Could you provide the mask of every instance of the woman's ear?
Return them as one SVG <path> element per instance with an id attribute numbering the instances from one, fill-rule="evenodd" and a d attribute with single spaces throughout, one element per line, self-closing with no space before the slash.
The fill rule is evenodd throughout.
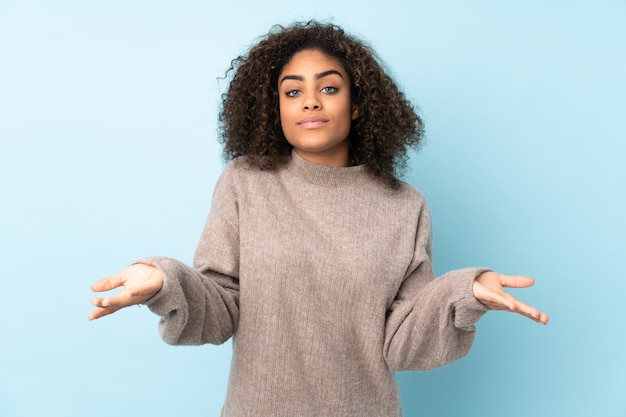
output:
<path id="1" fill-rule="evenodd" d="M 359 115 L 359 111 L 358 106 L 354 105 L 352 107 L 352 112 L 351 116 L 352 120 L 356 120 L 357 119 Z"/>

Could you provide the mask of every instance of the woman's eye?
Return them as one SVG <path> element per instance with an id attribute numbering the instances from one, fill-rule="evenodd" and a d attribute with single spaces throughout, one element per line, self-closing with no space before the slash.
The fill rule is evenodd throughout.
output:
<path id="1" fill-rule="evenodd" d="M 289 97 L 295 97 L 301 93 L 297 90 L 290 90 L 286 92 L 286 95 Z"/>
<path id="2" fill-rule="evenodd" d="M 337 92 L 338 89 L 336 87 L 328 86 L 326 87 L 325 87 L 321 90 L 322 92 L 331 94 Z"/>

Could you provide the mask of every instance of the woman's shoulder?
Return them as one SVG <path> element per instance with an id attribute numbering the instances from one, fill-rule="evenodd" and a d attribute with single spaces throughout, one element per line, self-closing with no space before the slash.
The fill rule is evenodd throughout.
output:
<path id="1" fill-rule="evenodd" d="M 246 156 L 239 156 L 227 162 L 218 180 L 218 184 L 221 183 L 235 191 L 246 192 L 260 188 L 276 182 L 276 176 L 281 167 L 274 169 L 264 169 L 260 168 L 255 164 Z"/>
<path id="2" fill-rule="evenodd" d="M 240 155 L 228 160 L 226 164 L 226 167 L 237 170 L 255 172 L 266 172 L 277 171 L 286 166 L 291 159 L 291 155 L 287 155 L 273 158 L 269 157 L 253 155 Z"/>
<path id="3" fill-rule="evenodd" d="M 235 178 L 239 177 L 243 175 L 248 175 L 253 168 L 245 156 L 240 156 L 227 161 L 221 174 L 221 178 Z"/>
<path id="4" fill-rule="evenodd" d="M 400 200 L 404 200 L 413 204 L 417 203 L 424 204 L 427 202 L 425 195 L 417 188 L 413 185 L 407 182 L 399 180 L 396 187 L 392 188 L 387 187 L 387 194 L 392 198 Z"/>

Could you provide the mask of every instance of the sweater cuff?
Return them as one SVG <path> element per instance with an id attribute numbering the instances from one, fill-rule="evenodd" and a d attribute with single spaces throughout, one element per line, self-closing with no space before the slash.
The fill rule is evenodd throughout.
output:
<path id="1" fill-rule="evenodd" d="M 153 296 L 144 303 L 154 313 L 162 317 L 167 317 L 173 311 L 179 309 L 179 303 L 177 302 L 181 297 L 182 292 L 178 283 L 174 281 L 176 276 L 173 271 L 176 267 L 176 261 L 166 257 L 146 257 L 133 262 L 133 264 L 145 264 L 155 267 L 160 270 L 163 278 L 163 284 L 160 290 Z"/>
<path id="2" fill-rule="evenodd" d="M 467 268 L 463 270 L 463 279 L 458 283 L 459 287 L 459 291 L 457 296 L 453 302 L 455 309 L 455 315 L 454 322 L 456 328 L 466 329 L 472 328 L 478 321 L 489 309 L 476 298 L 473 293 L 473 286 L 475 279 L 482 273 L 491 270 L 487 268 Z"/>

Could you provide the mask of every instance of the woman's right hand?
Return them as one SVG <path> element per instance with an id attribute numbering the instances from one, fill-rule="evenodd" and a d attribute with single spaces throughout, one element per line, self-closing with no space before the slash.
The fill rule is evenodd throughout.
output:
<path id="1" fill-rule="evenodd" d="M 161 288 L 163 284 L 163 276 L 159 269 L 153 266 L 142 264 L 135 264 L 112 276 L 99 280 L 90 287 L 95 292 L 105 292 L 123 286 L 124 288 L 121 292 L 114 296 L 101 298 L 93 298 L 92 305 L 96 307 L 89 315 L 89 320 L 93 320 L 108 315 L 128 306 L 136 305 L 144 303 L 156 294 Z"/>

